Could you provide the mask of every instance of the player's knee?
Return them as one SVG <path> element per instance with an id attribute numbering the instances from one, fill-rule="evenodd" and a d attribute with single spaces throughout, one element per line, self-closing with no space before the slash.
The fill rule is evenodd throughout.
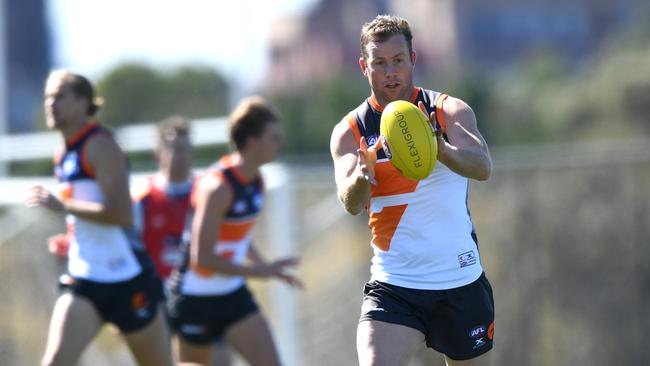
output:
<path id="1" fill-rule="evenodd" d="M 374 347 L 371 346 L 370 342 L 361 343 L 357 344 L 357 352 L 360 366 L 367 366 L 376 365 L 377 359 L 377 354 L 375 351 Z"/>
<path id="2" fill-rule="evenodd" d="M 65 363 L 63 357 L 63 355 L 59 352 L 49 352 L 45 354 L 41 360 L 41 366 L 55 366 L 64 365 Z"/>

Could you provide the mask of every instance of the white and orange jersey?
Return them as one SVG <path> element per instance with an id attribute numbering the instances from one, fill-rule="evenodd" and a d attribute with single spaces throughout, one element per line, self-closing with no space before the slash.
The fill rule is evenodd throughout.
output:
<path id="1" fill-rule="evenodd" d="M 140 273 L 145 265 L 150 265 L 137 235 L 133 229 L 114 225 L 103 224 L 68 214 L 66 220 L 70 242 L 70 248 L 68 254 L 68 271 L 71 276 L 98 282 L 117 282 L 131 279 Z M 89 202 L 104 203 L 104 196 L 99 185 L 95 179 L 95 173 L 86 160 L 85 148 L 89 139 L 98 134 L 105 134 L 110 133 L 93 122 L 88 124 L 71 139 L 66 141 L 65 148 L 55 155 L 55 173 L 62 186 L 61 193 L 62 199 L 71 199 Z"/>
<path id="2" fill-rule="evenodd" d="M 380 149 L 375 170 L 377 185 L 372 187 L 367 209 L 372 237 L 371 243 L 373 254 L 370 279 L 408 288 L 434 290 L 454 288 L 468 284 L 478 279 L 482 272 L 476 237 L 467 203 L 468 195 L 468 179 L 452 171 L 439 161 L 431 175 L 420 181 L 409 179 L 399 172 Z M 383 109 L 373 98 L 369 99 L 348 115 L 347 119 L 357 141 L 364 135 L 369 145 L 374 144 L 379 137 L 381 114 Z M 439 128 L 446 129 L 442 113 L 442 103 L 446 95 L 420 88 L 414 88 L 410 101 L 415 105 L 422 100 L 429 113 L 436 109 Z"/>
<path id="3" fill-rule="evenodd" d="M 232 200 L 230 206 L 221 223 L 213 250 L 215 255 L 229 259 L 233 263 L 242 265 L 245 261 L 252 241 L 254 226 L 262 206 L 263 194 L 263 180 L 259 174 L 254 180 L 247 180 L 241 173 L 238 167 L 232 165 L 230 156 L 225 156 L 202 177 L 195 184 L 200 184 L 207 180 L 217 180 L 228 184 L 232 192 Z M 221 295 L 230 293 L 236 290 L 244 284 L 246 278 L 236 275 L 226 275 L 199 268 L 188 267 L 189 256 L 185 255 L 185 264 L 172 280 L 172 286 L 177 289 L 183 294 L 201 296 Z"/>

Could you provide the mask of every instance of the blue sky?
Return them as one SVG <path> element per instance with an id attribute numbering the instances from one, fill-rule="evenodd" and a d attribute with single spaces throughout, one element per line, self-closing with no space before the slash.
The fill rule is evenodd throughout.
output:
<path id="1" fill-rule="evenodd" d="M 303 13 L 315 4 L 316 0 L 100 0 L 48 0 L 47 5 L 53 37 L 55 67 L 65 67 L 96 78 L 119 63 L 127 61 L 143 62 L 161 68 L 171 68 L 183 64 L 199 64 L 217 68 L 231 80 L 240 84 L 251 86 L 262 76 L 267 60 L 267 38 L 271 23 L 279 17 Z"/>

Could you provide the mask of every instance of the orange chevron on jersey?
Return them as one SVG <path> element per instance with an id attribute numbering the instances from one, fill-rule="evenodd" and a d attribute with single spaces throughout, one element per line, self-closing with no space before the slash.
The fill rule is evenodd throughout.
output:
<path id="1" fill-rule="evenodd" d="M 252 230 L 256 220 L 250 219 L 251 220 L 239 221 L 224 221 L 221 225 L 219 229 L 218 237 L 218 241 L 227 241 L 231 242 L 236 241 L 240 241 L 247 237 Z"/>
<path id="2" fill-rule="evenodd" d="M 386 207 L 380 212 L 376 213 L 369 213 L 369 226 L 372 232 L 372 244 L 381 250 L 386 251 L 390 250 L 390 243 L 407 206 L 406 204 L 394 206 Z"/>
<path id="3" fill-rule="evenodd" d="M 418 181 L 406 177 L 399 172 L 389 160 L 383 158 L 382 161 L 378 161 L 375 167 L 375 177 L 378 183 L 378 184 L 372 187 L 371 192 L 371 197 L 392 195 L 412 192 L 417 188 Z"/>

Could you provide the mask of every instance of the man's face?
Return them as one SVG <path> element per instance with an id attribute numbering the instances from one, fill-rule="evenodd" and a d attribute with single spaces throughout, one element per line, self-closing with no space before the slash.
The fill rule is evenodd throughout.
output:
<path id="1" fill-rule="evenodd" d="M 408 45 L 404 36 L 400 34 L 395 34 L 383 42 L 370 41 L 366 46 L 366 58 L 360 58 L 359 63 L 363 73 L 368 80 L 374 95 L 378 102 L 383 106 L 395 100 L 408 100 L 411 95 L 413 86 L 412 75 L 413 69 L 415 62 L 415 52 L 409 53 Z"/>
<path id="2" fill-rule="evenodd" d="M 277 122 L 272 122 L 267 124 L 262 134 L 258 137 L 251 137 L 254 141 L 259 159 L 265 163 L 273 161 L 283 147 L 285 139 L 281 123 Z"/>
<path id="3" fill-rule="evenodd" d="M 70 86 L 63 78 L 58 77 L 48 78 L 44 94 L 44 107 L 46 123 L 47 127 L 51 129 L 60 128 L 72 122 L 87 118 L 88 102 L 86 98 L 78 97 L 73 91 Z"/>
<path id="4" fill-rule="evenodd" d="M 158 152 L 159 165 L 162 170 L 168 170 L 175 176 L 188 176 L 191 168 L 192 160 L 192 145 L 188 133 L 179 133 L 173 131 L 162 138 Z"/>

